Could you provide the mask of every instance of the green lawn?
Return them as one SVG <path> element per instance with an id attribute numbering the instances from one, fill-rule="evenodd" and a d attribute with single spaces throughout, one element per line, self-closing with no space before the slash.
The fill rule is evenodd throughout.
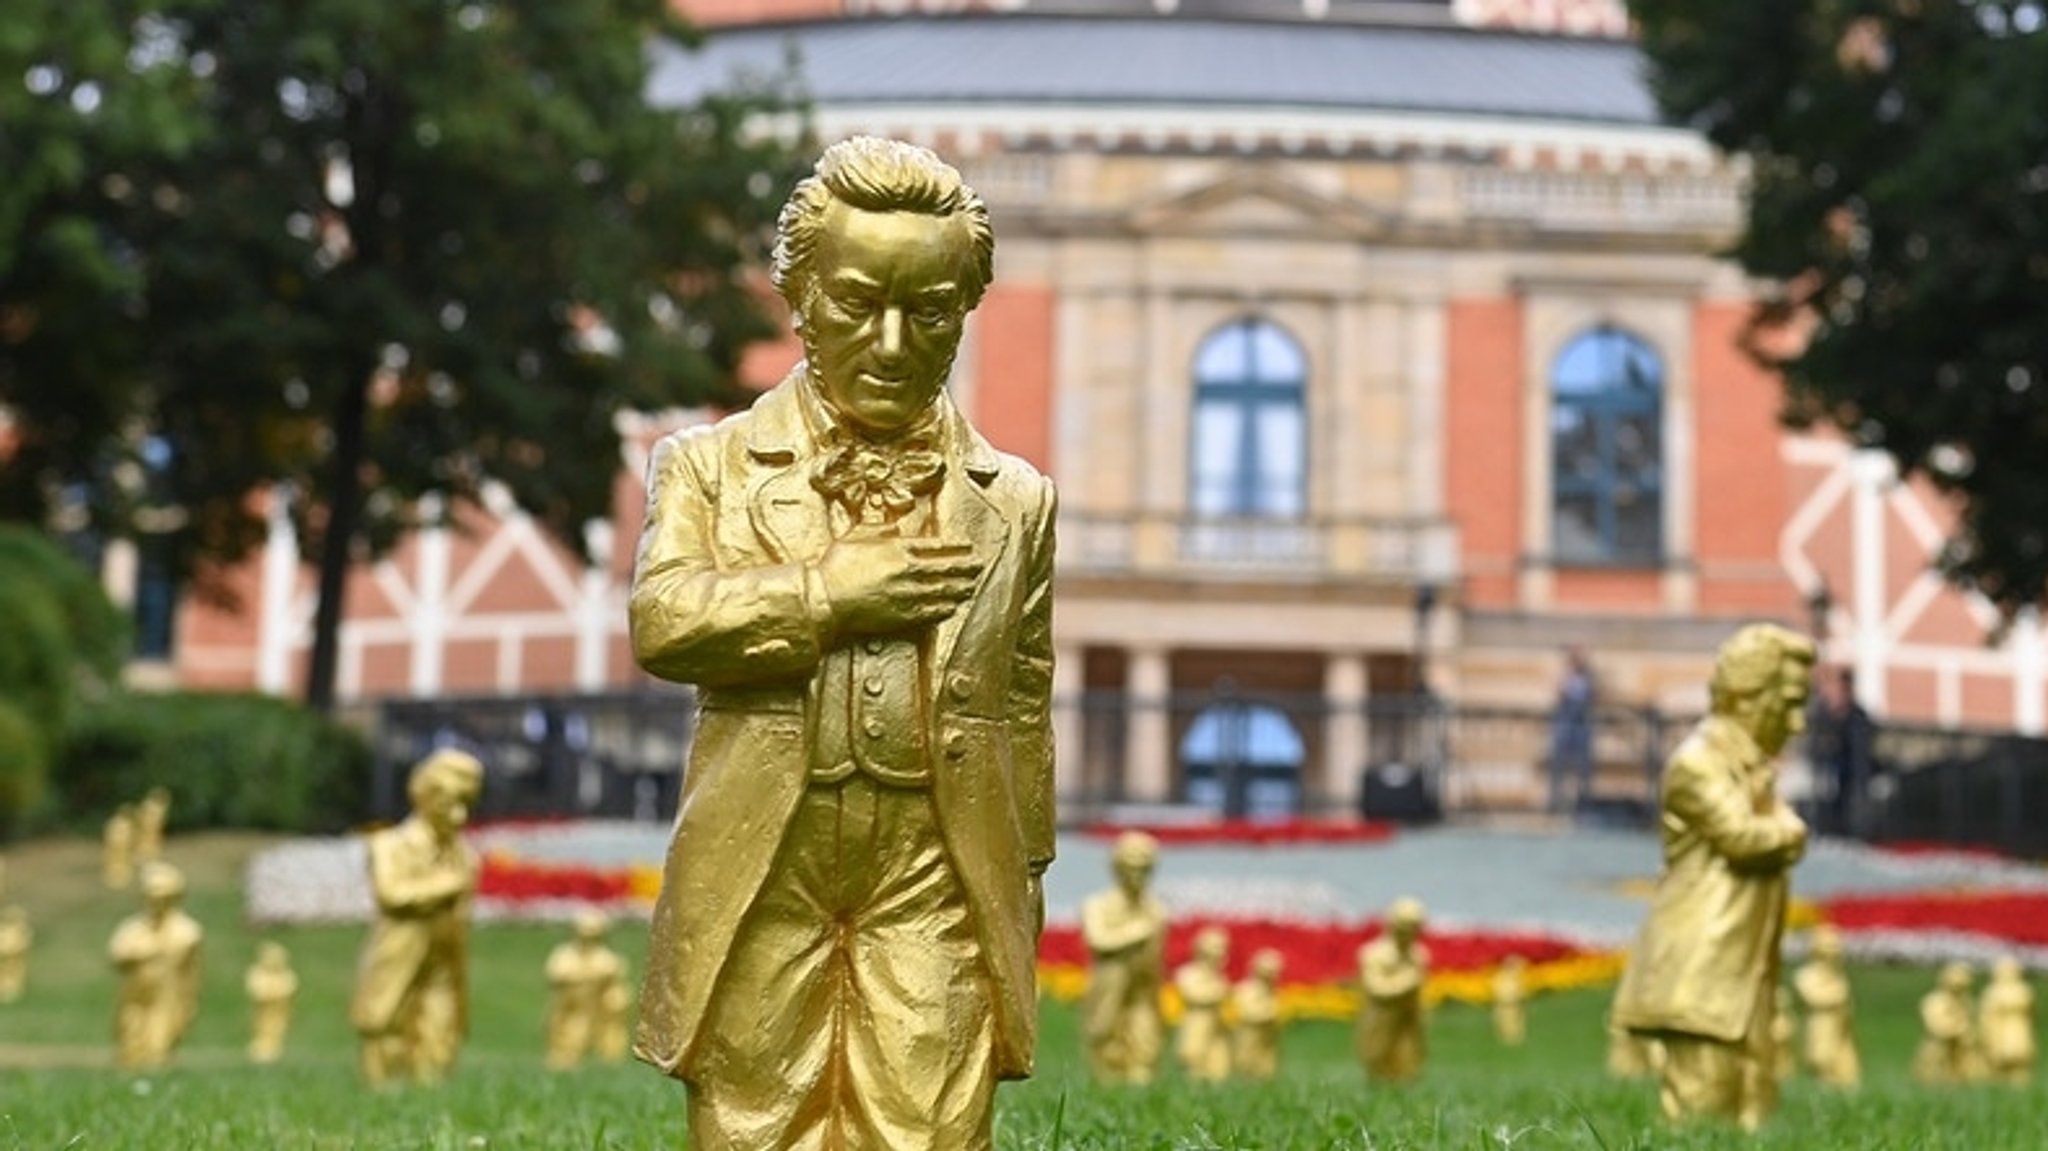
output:
<path id="1" fill-rule="evenodd" d="M 292 949 L 304 989 L 285 1063 L 251 1070 L 239 1058 L 246 1020 L 238 982 L 261 934 L 241 922 L 237 883 L 254 838 L 221 836 L 173 840 L 172 855 L 192 876 L 191 909 L 208 928 L 206 989 L 200 1017 L 170 1073 L 138 1080 L 107 1066 L 113 979 L 102 957 L 106 936 L 132 898 L 99 890 L 91 844 L 35 843 L 11 852 L 10 897 L 28 905 L 39 933 L 28 998 L 0 1011 L 0 1149 L 370 1148 L 647 1149 L 682 1146 L 682 1089 L 637 1064 L 552 1075 L 541 1067 L 542 956 L 562 933 L 552 928 L 482 927 L 475 941 L 473 1033 L 454 1081 L 441 1089 L 370 1093 L 358 1084 L 344 1005 L 360 928 L 303 928 L 272 933 Z M 1868 969 L 1856 973 L 1869 1086 L 1858 1096 L 1838 1096 L 1795 1081 L 1774 1124 L 1758 1139 L 1718 1130 L 1670 1131 L 1657 1122 L 1649 1085 L 1612 1083 L 1601 1075 L 1603 991 L 1544 997 L 1531 1006 L 1532 1047 L 1506 1052 L 1493 1044 L 1482 1012 L 1449 1006 L 1435 1017 L 1432 1062 L 1423 1084 L 1404 1091 L 1370 1090 L 1350 1060 L 1348 1029 L 1336 1023 L 1302 1023 L 1289 1032 L 1279 1085 L 1201 1088 L 1170 1079 L 1146 1091 L 1105 1091 L 1089 1086 L 1080 1068 L 1072 1012 L 1047 1006 L 1038 1080 L 1002 1089 L 997 1141 L 1003 1149 L 1298 1149 L 1487 1148 L 2048 1149 L 2048 1094 L 1987 1087 L 1937 1092 L 1912 1086 L 1904 1075 L 1914 1036 L 1913 1004 L 1930 979 L 1924 970 Z M 621 930 L 618 943 L 638 960 L 639 932 Z"/>

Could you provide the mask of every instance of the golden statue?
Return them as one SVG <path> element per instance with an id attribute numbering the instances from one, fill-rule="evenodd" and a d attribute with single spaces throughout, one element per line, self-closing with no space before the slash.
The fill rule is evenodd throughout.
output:
<path id="1" fill-rule="evenodd" d="M 598 910 L 587 909 L 576 915 L 573 940 L 556 945 L 547 958 L 545 972 L 552 993 L 547 1025 L 547 1066 L 562 1071 L 576 1067 L 598 1044 L 605 1027 L 605 996 L 622 982 L 623 959 L 604 942 L 611 925 L 607 916 Z"/>
<path id="2" fill-rule="evenodd" d="M 1797 1071 L 1797 1045 L 1798 1025 L 1790 989 L 1781 985 L 1775 990 L 1774 1009 L 1771 1027 L 1772 1055 L 1772 1071 L 1774 1078 L 1782 1083 L 1792 1078 Z"/>
<path id="3" fill-rule="evenodd" d="M 19 906 L 11 905 L 0 909 L 0 1004 L 10 1004 L 20 1000 L 25 990 L 28 954 L 34 938 L 34 933 L 27 919 L 25 910 Z"/>
<path id="4" fill-rule="evenodd" d="M 1356 1030 L 1356 1053 L 1370 1078 L 1391 1082 L 1411 1081 L 1420 1073 L 1426 1052 L 1425 1033 L 1426 1011 L 1422 996 L 1429 970 L 1429 952 L 1418 940 L 1426 917 L 1423 906 L 1415 899 L 1401 898 L 1391 906 L 1381 935 L 1359 948 L 1358 957 L 1363 1003 Z"/>
<path id="5" fill-rule="evenodd" d="M 1163 977 L 1163 955 L 1167 924 L 1165 908 L 1147 890 L 1157 855 L 1156 841 L 1144 832 L 1126 831 L 1116 840 L 1111 858 L 1116 887 L 1089 897 L 1083 904 L 1081 922 L 1084 941 L 1090 952 L 1089 981 L 1082 1005 L 1082 1031 L 1091 1070 L 1099 1083 L 1140 1085 L 1151 1082 L 1160 1050 L 1162 1031 L 1159 998 Z"/>
<path id="6" fill-rule="evenodd" d="M 1174 982 L 1184 1009 L 1176 1035 L 1175 1053 L 1189 1079 L 1204 1082 L 1223 1082 L 1230 1075 L 1230 1034 L 1224 1018 L 1224 1008 L 1230 993 L 1230 983 L 1224 967 L 1229 947 L 1228 934 L 1220 927 L 1210 926 L 1197 931 L 1190 960 L 1175 970 Z"/>
<path id="7" fill-rule="evenodd" d="M 126 1069 L 146 1070 L 162 1067 L 196 1014 L 199 986 L 198 952 L 204 934 L 199 924 L 180 908 L 186 881 L 178 868 L 158 861 L 140 868 L 140 884 L 145 910 L 121 921 L 109 942 L 109 956 L 121 979 L 115 1026 L 117 1064 Z"/>
<path id="8" fill-rule="evenodd" d="M 368 836 L 369 871 L 379 913 L 359 960 L 350 1018 L 361 1039 L 361 1068 L 372 1085 L 407 1078 L 420 1082 L 437 1082 L 449 1072 L 467 1030 L 467 941 L 471 901 L 478 875 L 478 859 L 460 835 L 482 787 L 483 765 L 468 753 L 443 749 L 417 763 L 407 785 L 412 814 L 398 824 Z"/>
<path id="9" fill-rule="evenodd" d="M 1283 957 L 1278 950 L 1262 949 L 1253 954 L 1246 978 L 1238 982 L 1232 990 L 1231 1009 L 1234 1015 L 1232 1067 L 1236 1074 L 1255 1081 L 1268 1081 L 1276 1076 L 1282 1023 L 1278 993 L 1278 981 L 1283 968 Z"/>
<path id="10" fill-rule="evenodd" d="M 245 972 L 244 986 L 251 1010 L 251 1032 L 246 1055 L 253 1064 L 271 1064 L 280 1060 L 289 1028 L 294 1001 L 299 989 L 298 978 L 290 966 L 289 954 L 283 945 L 271 940 L 259 944 L 256 961 Z"/>
<path id="11" fill-rule="evenodd" d="M 1791 868 L 1805 852 L 1807 827 L 1777 794 L 1773 759 L 1803 723 L 1815 651 L 1811 641 L 1780 626 L 1746 625 L 1721 646 L 1710 683 L 1711 711 L 1672 754 L 1663 776 L 1661 796 L 1664 867 L 1615 999 L 1615 1022 L 1663 1044 L 1661 1104 L 1667 1118 L 1718 1117 L 1754 1130 L 1777 1106 L 1771 1031 Z"/>
<path id="12" fill-rule="evenodd" d="M 647 509 L 630 596 L 630 631 L 640 666 L 660 678 L 698 685 L 699 718 L 652 932 L 635 1045 L 638 1056 L 687 1083 L 693 1148 L 989 1146 L 994 1084 L 1032 1073 L 1037 1017 L 1035 954 L 1044 911 L 1040 877 L 1055 853 L 1051 730 L 1053 486 L 1024 462 L 995 452 L 955 409 L 943 390 L 965 323 L 992 276 L 993 236 L 982 200 L 926 148 L 864 136 L 830 146 L 782 210 L 772 278 L 791 307 L 806 359 L 746 412 L 665 438 L 651 452 Z"/>
<path id="13" fill-rule="evenodd" d="M 135 810 L 132 805 L 122 804 L 110 815 L 103 826 L 102 855 L 102 876 L 104 886 L 111 890 L 125 890 L 133 883 L 136 860 L 136 833 Z"/>
<path id="14" fill-rule="evenodd" d="M 1806 1069 L 1821 1083 L 1840 1088 L 1856 1088 L 1860 1083 L 1860 1057 L 1854 1036 L 1852 991 L 1842 964 L 1842 944 L 1838 931 L 1824 924 L 1812 930 L 1809 959 L 1796 970 L 1792 984 L 1805 1012 L 1803 1059 Z"/>
<path id="15" fill-rule="evenodd" d="M 1968 963 L 1950 961 L 1937 971 L 1937 987 L 1922 998 L 1919 1011 L 1924 1034 L 1911 1066 L 1915 1079 L 1928 1084 L 1951 1084 L 1968 1082 L 1978 1077 L 1978 1054 L 1971 992 L 1974 975 Z"/>
<path id="16" fill-rule="evenodd" d="M 1616 1024 L 1610 1012 L 1606 1019 L 1606 1029 L 1608 1040 L 1605 1062 L 1607 1073 L 1614 1078 L 1629 1080 L 1649 1078 L 1660 1074 L 1662 1062 L 1662 1045 L 1654 1039 L 1638 1035 Z"/>
<path id="17" fill-rule="evenodd" d="M 1994 1081 L 2024 1087 L 2032 1083 L 2037 1052 L 2034 1011 L 2034 995 L 2019 961 L 2010 955 L 1996 960 L 1980 1001 L 1979 1030 L 1986 1073 Z"/>
<path id="18" fill-rule="evenodd" d="M 157 786 L 149 789 L 141 801 L 133 808 L 134 828 L 133 856 L 139 865 L 161 860 L 170 799 L 169 792 L 163 787 Z"/>
<path id="19" fill-rule="evenodd" d="M 1494 977 L 1492 1015 L 1497 1038 L 1504 1046 L 1517 1047 L 1526 1042 L 1526 961 L 1521 955 L 1508 955 L 1501 963 Z"/>
<path id="20" fill-rule="evenodd" d="M 633 997 L 629 985 L 628 969 L 622 957 L 618 972 L 607 984 L 600 995 L 599 1004 L 600 1011 L 594 1046 L 596 1058 L 601 1062 L 616 1063 L 624 1061 L 630 1049 L 630 1019 Z"/>

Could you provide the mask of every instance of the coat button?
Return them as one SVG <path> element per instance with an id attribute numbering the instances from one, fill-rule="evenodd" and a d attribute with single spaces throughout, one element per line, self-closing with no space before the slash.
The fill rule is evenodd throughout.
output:
<path id="1" fill-rule="evenodd" d="M 871 655 L 880 655 L 885 649 L 886 641 L 879 639 L 868 639 L 864 645 L 864 650 Z"/>
<path id="2" fill-rule="evenodd" d="M 863 689 L 868 696 L 880 696 L 884 689 L 884 682 L 878 677 L 868 677 L 863 684 Z"/>
<path id="3" fill-rule="evenodd" d="M 968 741 L 965 733 L 958 729 L 949 729 L 944 735 L 943 743 L 944 753 L 947 758 L 953 760 L 959 760 L 964 758 L 967 752 Z"/>
<path id="4" fill-rule="evenodd" d="M 948 678 L 948 689 L 954 700 L 964 702 L 972 697 L 977 687 L 975 678 L 970 674 L 963 672 L 955 672 Z"/>
<path id="5" fill-rule="evenodd" d="M 870 738 L 878 738 L 883 734 L 884 726 L 878 718 L 870 717 L 864 721 L 862 730 Z"/>

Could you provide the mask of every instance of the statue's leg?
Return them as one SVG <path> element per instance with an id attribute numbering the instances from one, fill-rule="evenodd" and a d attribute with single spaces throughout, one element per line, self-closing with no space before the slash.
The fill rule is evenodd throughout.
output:
<path id="1" fill-rule="evenodd" d="M 851 979 L 844 1096 L 837 1102 L 848 1151 L 986 1151 L 990 1148 L 994 1076 L 994 993 L 964 889 L 947 854 L 927 793 L 860 783 L 847 788 L 845 880 L 859 897 L 847 945 Z"/>
<path id="2" fill-rule="evenodd" d="M 1742 1045 L 1708 1038 L 1671 1033 L 1663 1037 L 1660 1102 L 1667 1120 L 1680 1121 L 1708 1117 L 1736 1121 L 1743 1096 L 1743 1080 L 1746 1058 Z"/>
<path id="3" fill-rule="evenodd" d="M 687 1069 L 691 1151 L 836 1151 L 823 1096 L 839 1073 L 843 1030 L 849 1025 L 840 1010 L 848 980 L 840 942 L 843 931 L 839 883 L 839 788 L 813 788 L 800 803 L 775 859 L 729 950 Z"/>

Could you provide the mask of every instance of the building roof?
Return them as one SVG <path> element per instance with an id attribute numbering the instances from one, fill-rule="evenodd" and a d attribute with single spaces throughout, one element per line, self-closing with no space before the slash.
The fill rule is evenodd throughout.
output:
<path id="1" fill-rule="evenodd" d="M 666 43 L 659 48 L 650 94 L 660 103 L 685 103 L 728 84 L 734 75 L 775 73 L 795 48 L 805 86 L 819 105 L 1036 104 L 1318 109 L 1497 116 L 1635 126 L 1659 123 L 1636 46 L 1625 42 L 1424 27 L 1237 20 L 1007 16 L 840 21 L 719 29 L 696 54 Z"/>

